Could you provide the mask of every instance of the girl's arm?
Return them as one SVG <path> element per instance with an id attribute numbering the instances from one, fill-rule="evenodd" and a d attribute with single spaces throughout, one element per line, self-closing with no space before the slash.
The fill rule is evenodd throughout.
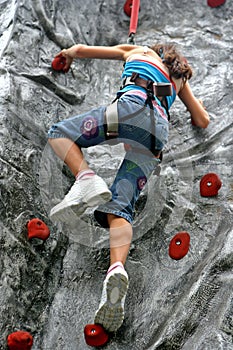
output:
<path id="1" fill-rule="evenodd" d="M 186 82 L 181 90 L 178 95 L 181 100 L 185 105 L 190 113 L 195 125 L 200 127 L 202 128 L 206 128 L 209 124 L 209 120 L 210 122 L 209 116 L 204 107 L 201 101 L 197 99 L 194 95 L 188 82 Z"/>
<path id="2" fill-rule="evenodd" d="M 82 44 L 78 44 L 66 49 L 62 50 L 61 52 L 56 55 L 56 57 L 62 56 L 66 58 L 66 65 L 64 66 L 64 70 L 68 69 L 75 58 L 86 58 L 105 59 L 122 60 L 126 60 L 130 52 L 136 50 L 140 48 L 140 46 L 132 45 L 118 45 L 110 47 L 100 46 L 90 46 Z"/>

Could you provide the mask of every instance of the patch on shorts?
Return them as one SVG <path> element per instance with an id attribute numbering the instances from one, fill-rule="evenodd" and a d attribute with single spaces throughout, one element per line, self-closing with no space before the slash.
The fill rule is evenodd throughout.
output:
<path id="1" fill-rule="evenodd" d="M 144 176 L 142 176 L 138 178 L 137 181 L 137 186 L 139 190 L 142 190 L 147 182 L 147 178 Z"/>
<path id="2" fill-rule="evenodd" d="M 84 118 L 80 129 L 83 137 L 89 140 L 89 139 L 97 137 L 99 134 L 99 129 L 97 119 L 91 116 L 88 116 Z"/>

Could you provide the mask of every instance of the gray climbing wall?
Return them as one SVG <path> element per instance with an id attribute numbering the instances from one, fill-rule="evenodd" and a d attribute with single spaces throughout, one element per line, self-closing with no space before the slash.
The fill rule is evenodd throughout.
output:
<path id="1" fill-rule="evenodd" d="M 48 217 L 49 209 L 60 200 L 73 181 L 71 174 L 54 156 L 47 144 L 46 132 L 52 124 L 73 114 L 83 112 L 97 105 L 110 103 L 120 83 L 119 79 L 122 66 L 121 62 L 93 60 L 76 61 L 68 75 L 51 72 L 51 60 L 60 49 L 78 42 L 99 45 L 113 45 L 127 42 L 130 19 L 123 12 L 124 0 L 101 1 L 49 0 L 0 0 L 0 191 L 0 349 L 6 349 L 6 336 L 16 330 L 30 331 L 34 338 L 33 350 L 82 350 L 90 348 L 84 342 L 83 331 L 85 324 L 92 323 L 100 299 L 102 283 L 109 262 L 108 233 L 96 225 L 91 211 L 74 224 L 65 226 L 51 222 Z M 126 267 L 130 277 L 130 287 L 126 302 L 126 315 L 124 325 L 105 348 L 113 350 L 179 350 L 233 350 L 233 294 L 232 290 L 233 244 L 232 216 L 233 206 L 232 154 L 233 144 L 232 100 L 233 62 L 233 5 L 232 0 L 227 0 L 224 6 L 214 9 L 207 6 L 206 0 L 193 1 L 183 0 L 142 0 L 136 39 L 136 43 L 149 45 L 155 42 L 172 41 L 180 47 L 194 68 L 195 75 L 190 83 L 197 97 L 203 99 L 211 118 L 210 126 L 204 130 L 192 126 L 189 115 L 178 99 L 171 111 L 170 141 L 165 151 L 161 174 L 152 176 L 138 203 L 135 221 L 134 239 Z M 91 166 L 110 184 L 123 156 L 123 146 L 101 146 L 87 150 L 86 156 Z M 168 247 L 171 239 L 178 231 L 188 231 L 191 237 L 190 252 L 181 260 L 175 261 L 168 256 Z M 52 233 L 47 241 L 27 240 L 25 225 L 32 217 L 39 217 L 48 224 Z M 218 173 L 223 183 L 217 197 L 207 198 L 199 196 L 200 177 L 209 172 Z"/>

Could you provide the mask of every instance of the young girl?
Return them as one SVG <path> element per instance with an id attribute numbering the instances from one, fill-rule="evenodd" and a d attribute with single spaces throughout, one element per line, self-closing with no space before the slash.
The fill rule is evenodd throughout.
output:
<path id="1" fill-rule="evenodd" d="M 111 47 L 93 46 L 79 44 L 63 50 L 56 57 L 65 57 L 64 71 L 67 71 L 75 58 L 83 59 L 87 58 L 121 60 L 125 62 L 122 77 L 123 85 L 117 93 L 117 101 L 111 111 L 102 106 L 92 110 L 82 115 L 78 115 L 53 125 L 49 131 L 49 142 L 54 151 L 68 166 L 76 179 L 70 190 L 63 200 L 52 209 L 50 215 L 52 219 L 64 221 L 69 220 L 69 209 L 81 216 L 87 207 L 99 206 L 94 213 L 97 221 L 105 228 L 109 228 L 110 238 L 110 266 L 104 282 L 101 302 L 95 316 L 95 323 L 102 324 L 105 329 L 111 332 L 117 330 L 122 324 L 124 317 L 124 304 L 128 286 L 128 275 L 124 268 L 129 250 L 132 237 L 132 226 L 135 204 L 150 175 L 160 161 L 163 149 L 168 139 L 168 124 L 169 110 L 177 95 L 186 106 L 195 125 L 206 129 L 209 123 L 209 116 L 201 102 L 195 98 L 188 82 L 192 75 L 192 70 L 187 61 L 176 49 L 173 45 L 155 45 L 149 48 L 135 45 L 119 45 Z M 110 190 L 104 181 L 91 170 L 85 160 L 81 149 L 107 142 L 113 135 L 116 142 L 123 142 L 128 145 L 124 159 Z M 169 92 L 159 92 L 164 88 L 168 88 Z"/>

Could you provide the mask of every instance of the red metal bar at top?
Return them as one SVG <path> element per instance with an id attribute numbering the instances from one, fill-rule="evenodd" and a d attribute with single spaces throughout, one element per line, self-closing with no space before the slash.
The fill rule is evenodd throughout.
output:
<path id="1" fill-rule="evenodd" d="M 140 0 L 133 0 L 132 2 L 132 6 L 130 22 L 129 36 L 136 33 L 138 21 L 138 17 L 140 5 Z"/>

